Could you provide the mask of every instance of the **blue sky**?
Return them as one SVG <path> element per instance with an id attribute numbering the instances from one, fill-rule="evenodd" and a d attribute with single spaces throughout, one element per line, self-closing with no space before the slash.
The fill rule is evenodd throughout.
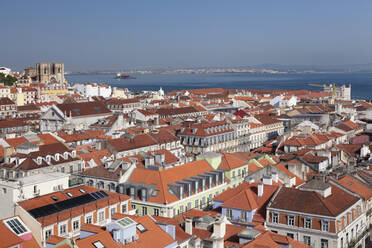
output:
<path id="1" fill-rule="evenodd" d="M 227 67 L 253 65 L 268 63 L 299 65 L 328 65 L 372 63 L 372 1 L 368 0 L 348 1 L 344 0 L 310 1 L 291 0 L 223 1 L 193 0 L 181 1 L 143 1 L 139 0 L 131 1 L 49 1 L 13 1 L 2 1 L 0 11 L 1 32 L 0 37 L 0 65 L 14 68 L 19 70 L 40 61 L 63 61 L 67 70 L 149 68 L 216 67 Z"/>

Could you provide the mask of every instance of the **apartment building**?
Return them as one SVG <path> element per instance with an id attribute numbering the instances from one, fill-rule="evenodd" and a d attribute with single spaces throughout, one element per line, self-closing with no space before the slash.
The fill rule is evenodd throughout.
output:
<path id="1" fill-rule="evenodd" d="M 56 172 L 50 172 L 48 173 L 38 174 L 25 177 L 14 180 L 1 180 L 0 183 L 0 218 L 7 218 L 13 216 L 15 208 L 15 203 L 36 197 L 42 195 L 48 194 L 56 191 L 68 188 L 69 184 L 69 175 L 64 173 Z"/>
<path id="2" fill-rule="evenodd" d="M 217 121 L 213 122 L 187 122 L 182 125 L 181 130 L 177 135 L 181 139 L 181 144 L 185 147 L 185 151 L 192 154 L 197 155 L 202 154 L 208 152 L 218 152 L 222 151 L 227 152 L 231 152 L 236 151 L 238 145 L 238 141 L 235 136 L 236 135 L 234 130 L 231 126 L 231 124 L 225 121 Z"/>
<path id="3" fill-rule="evenodd" d="M 17 109 L 16 103 L 11 100 L 7 97 L 4 97 L 0 98 L 0 119 L 4 119 L 7 117 L 16 115 Z"/>
<path id="4" fill-rule="evenodd" d="M 138 215 L 145 215 L 147 214 L 166 217 L 172 217 L 193 208 L 203 209 L 212 204 L 212 199 L 228 187 L 228 183 L 225 179 L 225 172 L 222 170 L 214 169 L 207 161 L 203 159 L 164 170 L 153 170 L 138 168 L 134 169 L 127 181 L 118 185 L 118 192 L 124 194 L 131 196 L 132 200 L 132 208 L 137 210 Z"/>
<path id="5" fill-rule="evenodd" d="M 37 145 L 30 142 L 26 142 L 16 147 L 16 153 L 6 157 L 4 163 L 0 167 L 0 177 L 4 179 L 15 179 L 31 175 L 54 171 L 58 171 L 64 173 L 73 173 L 82 171 L 84 168 L 84 162 L 76 154 L 76 150 L 68 148 L 64 144 L 59 142 L 51 144 Z"/>
<path id="6" fill-rule="evenodd" d="M 41 132 L 52 132 L 57 131 L 63 128 L 63 127 L 67 128 L 66 124 L 72 129 L 77 130 L 88 129 L 89 125 L 96 123 L 99 119 L 104 118 L 111 116 L 111 112 L 103 103 L 99 102 L 83 102 L 81 103 L 68 103 L 58 104 L 50 108 L 41 116 L 40 121 L 40 128 Z"/>
<path id="7" fill-rule="evenodd" d="M 121 98 L 112 98 L 108 100 L 105 103 L 109 109 L 113 112 L 124 113 L 129 113 L 136 109 L 140 109 L 143 107 L 143 103 L 137 98 L 129 98 L 125 99 Z"/>
<path id="8" fill-rule="evenodd" d="M 55 235 L 67 238 L 73 238 L 80 236 L 80 229 L 82 225 L 87 224 L 105 225 L 110 222 L 113 216 L 117 213 L 129 213 L 131 207 L 130 200 L 128 196 L 98 189 L 87 186 L 80 186 L 68 189 L 37 197 L 17 203 L 15 211 L 30 229 L 39 245 L 45 247 L 48 239 L 51 235 Z"/>
<path id="9" fill-rule="evenodd" d="M 164 129 L 159 130 L 154 130 L 150 132 L 143 134 L 133 135 L 135 134 L 125 134 L 123 138 L 113 139 L 108 141 L 108 148 L 110 152 L 114 154 L 116 158 L 120 158 L 128 156 L 135 155 L 141 152 L 155 151 L 161 149 L 166 149 L 168 150 L 178 157 L 184 156 L 183 146 L 180 144 L 180 140 L 175 135 L 168 131 Z"/>
<path id="10" fill-rule="evenodd" d="M 272 231 L 282 235 L 286 235 L 296 240 L 304 243 L 313 247 L 328 248 L 341 248 L 348 247 L 348 244 L 353 243 L 357 247 L 364 247 L 367 225 L 364 205 L 362 199 L 357 195 L 347 191 L 332 181 L 327 181 L 323 176 L 316 176 L 298 189 L 281 187 L 270 201 L 267 207 L 266 220 L 266 226 Z"/>

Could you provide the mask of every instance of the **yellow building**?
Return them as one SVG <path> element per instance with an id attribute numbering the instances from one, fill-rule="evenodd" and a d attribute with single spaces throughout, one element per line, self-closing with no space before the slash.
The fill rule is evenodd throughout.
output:
<path id="1" fill-rule="evenodd" d="M 129 90 L 125 88 L 121 88 L 113 87 L 112 93 L 112 97 L 115 98 L 127 98 L 127 95 L 125 93 Z"/>
<path id="2" fill-rule="evenodd" d="M 68 90 L 66 86 L 64 85 L 55 84 L 53 85 L 45 85 L 41 86 L 41 94 L 47 96 L 48 99 L 52 98 L 53 96 L 64 95 L 68 93 Z"/>

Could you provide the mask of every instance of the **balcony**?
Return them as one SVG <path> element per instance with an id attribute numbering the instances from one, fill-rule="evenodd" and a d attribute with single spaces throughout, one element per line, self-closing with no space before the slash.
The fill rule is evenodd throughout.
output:
<path id="1" fill-rule="evenodd" d="M 368 235 L 368 230 L 365 228 L 364 228 L 359 231 L 358 231 L 356 235 L 357 235 L 355 239 L 350 240 L 350 241 L 347 245 L 348 248 L 352 248 L 357 247 L 358 243 Z"/>

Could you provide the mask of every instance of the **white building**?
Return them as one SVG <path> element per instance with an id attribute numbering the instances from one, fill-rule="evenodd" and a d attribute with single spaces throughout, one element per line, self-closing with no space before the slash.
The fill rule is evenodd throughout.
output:
<path id="1" fill-rule="evenodd" d="M 4 67 L 0 67 L 0 73 L 4 74 L 5 75 L 9 75 L 11 73 L 11 69 Z"/>
<path id="2" fill-rule="evenodd" d="M 82 84 L 77 84 L 73 85 L 73 89 L 74 88 L 81 94 L 88 98 L 89 97 L 100 96 L 106 98 L 110 97 L 112 93 L 112 89 L 111 86 L 95 84 L 96 83 L 86 83 Z"/>
<path id="3" fill-rule="evenodd" d="M 297 97 L 295 96 L 287 96 L 279 95 L 270 100 L 270 105 L 271 105 L 278 108 L 282 108 L 296 106 L 297 102 Z"/>
<path id="4" fill-rule="evenodd" d="M 69 175 L 64 173 L 56 172 L 50 172 L 48 173 L 38 174 L 20 178 L 17 180 L 0 180 L 0 189 L 0 217 L 1 219 L 9 217 L 15 215 L 14 211 L 15 205 L 17 202 L 33 198 L 37 196 L 42 195 L 48 194 L 53 192 L 68 188 L 69 179 Z"/>

